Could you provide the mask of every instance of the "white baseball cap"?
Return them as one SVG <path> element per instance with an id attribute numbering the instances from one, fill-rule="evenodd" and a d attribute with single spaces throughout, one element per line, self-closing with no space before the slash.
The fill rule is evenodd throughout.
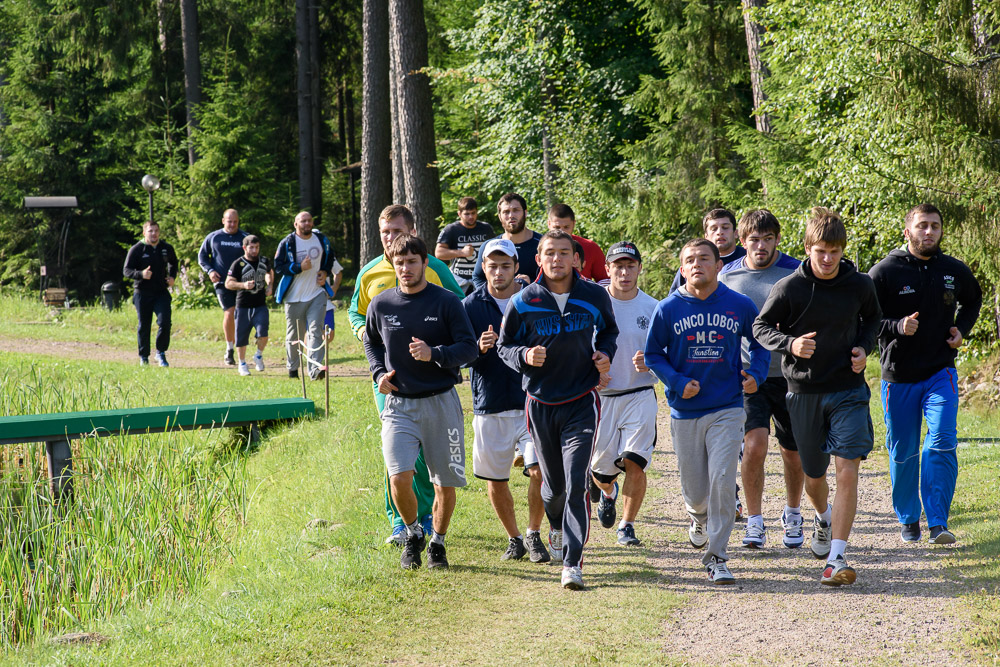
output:
<path id="1" fill-rule="evenodd" d="M 510 240 L 501 238 L 497 238 L 487 241 L 482 248 L 481 255 L 484 259 L 495 252 L 500 252 L 516 259 L 518 258 L 517 250 L 514 244 Z"/>

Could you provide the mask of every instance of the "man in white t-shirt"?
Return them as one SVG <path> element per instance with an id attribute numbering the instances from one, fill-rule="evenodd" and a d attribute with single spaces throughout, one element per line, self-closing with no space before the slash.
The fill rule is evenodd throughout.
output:
<path id="1" fill-rule="evenodd" d="M 610 280 L 607 289 L 619 328 L 618 351 L 612 362 L 605 385 L 599 392 L 601 400 L 601 418 L 598 424 L 594 453 L 591 462 L 591 502 L 598 502 L 597 515 L 604 528 L 613 528 L 617 517 L 616 503 L 619 493 L 617 478 L 621 472 L 625 472 L 625 480 L 620 490 L 625 499 L 622 517 L 617 530 L 618 544 L 625 546 L 639 546 L 642 542 L 636 537 L 633 525 L 646 492 L 646 471 L 649 467 L 657 436 L 656 427 L 657 403 L 653 388 L 657 380 L 644 363 L 644 351 L 648 327 L 658 301 L 638 289 L 638 278 L 642 268 L 640 251 L 632 242 L 624 241 L 612 245 L 606 256 L 606 267 Z"/>

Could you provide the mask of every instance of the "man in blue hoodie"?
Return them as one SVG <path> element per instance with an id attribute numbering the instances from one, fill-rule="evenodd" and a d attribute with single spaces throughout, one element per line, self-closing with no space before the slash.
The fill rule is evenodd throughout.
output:
<path id="1" fill-rule="evenodd" d="M 228 272 L 231 267 L 243 254 L 243 240 L 249 234 L 239 228 L 239 216 L 237 210 L 230 208 L 225 211 L 222 218 L 222 228 L 215 230 L 207 235 L 199 251 L 198 262 L 213 284 L 219 304 L 223 310 L 223 330 L 227 348 L 224 359 L 226 365 L 235 365 L 234 352 L 236 336 L 235 314 L 236 292 L 225 286 Z"/>
<path id="2" fill-rule="evenodd" d="M 727 565 L 727 544 L 733 528 L 732 499 L 736 491 L 737 465 L 745 418 L 743 394 L 753 394 L 766 378 L 770 355 L 754 338 L 751 329 L 758 311 L 751 300 L 717 281 L 723 265 L 717 246 L 705 239 L 694 239 L 683 246 L 680 257 L 684 284 L 656 306 L 645 347 L 645 363 L 667 387 L 667 397 L 671 410 L 671 437 L 678 463 L 683 497 L 692 520 L 688 536 L 694 548 L 708 547 L 702 561 L 713 584 L 731 585 L 736 582 Z M 748 340 L 749 368 L 743 371 L 741 348 L 743 338 Z"/>
<path id="3" fill-rule="evenodd" d="M 552 230 L 540 238 L 536 260 L 541 269 L 535 282 L 513 296 L 504 317 L 497 345 L 499 354 L 505 363 L 523 376 L 522 385 L 528 396 L 526 407 L 529 427 L 543 477 L 542 497 L 550 525 L 562 529 L 549 531 L 553 557 L 563 554 L 562 587 L 573 590 L 582 590 L 582 552 L 589 533 L 589 465 L 593 452 L 599 413 L 599 401 L 596 390 L 602 373 L 608 372 L 617 348 L 618 329 L 609 295 L 600 285 L 584 280 L 574 269 L 574 240 L 568 233 Z"/>

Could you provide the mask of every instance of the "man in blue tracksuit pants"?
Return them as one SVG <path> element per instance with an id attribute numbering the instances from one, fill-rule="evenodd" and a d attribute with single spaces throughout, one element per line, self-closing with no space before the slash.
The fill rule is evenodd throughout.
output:
<path id="1" fill-rule="evenodd" d="M 573 270 L 574 244 L 570 235 L 560 231 L 548 231 L 540 240 L 536 259 L 541 271 L 536 281 L 512 297 L 505 314 L 497 344 L 498 353 L 506 364 L 523 375 L 522 385 L 528 396 L 526 407 L 528 423 L 543 477 L 542 498 L 550 524 L 563 529 L 549 532 L 553 558 L 562 553 L 563 567 L 562 586 L 575 591 L 583 588 L 581 567 L 583 547 L 589 534 L 590 515 L 588 485 L 590 461 L 592 457 L 599 414 L 599 401 L 596 391 L 602 373 L 607 373 L 617 348 L 618 330 L 610 298 L 602 287 L 584 280 Z"/>
<path id="2" fill-rule="evenodd" d="M 890 456 L 893 507 L 901 525 L 901 539 L 911 543 L 920 540 L 921 498 L 932 544 L 951 544 L 956 538 L 946 527 L 957 478 L 957 422 L 958 400 L 955 361 L 957 349 L 977 321 L 982 299 L 981 288 L 969 268 L 959 260 L 940 252 L 942 221 L 939 209 L 924 203 L 906 213 L 904 231 L 907 247 L 893 251 L 870 271 L 883 314 L 879 334 L 882 372 L 881 395 L 887 432 L 886 443 Z M 921 413 L 926 420 L 928 432 L 920 449 Z"/>

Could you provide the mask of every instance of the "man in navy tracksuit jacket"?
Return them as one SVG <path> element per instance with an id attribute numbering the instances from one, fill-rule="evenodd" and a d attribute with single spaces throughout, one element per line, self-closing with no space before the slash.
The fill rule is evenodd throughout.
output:
<path id="1" fill-rule="evenodd" d="M 924 203 L 909 211 L 905 220 L 906 249 L 896 249 L 869 271 L 883 314 L 878 335 L 881 351 L 882 382 L 881 391 L 886 429 L 886 444 L 890 457 L 893 507 L 901 525 L 901 536 L 904 541 L 920 540 L 921 498 L 932 543 L 949 544 L 956 541 L 947 524 L 958 472 L 956 448 L 958 400 L 955 360 L 958 349 L 977 321 L 982 301 L 981 288 L 969 268 L 959 260 L 940 252 L 942 222 L 939 209 Z M 927 419 L 927 435 L 920 450 L 921 414 Z"/>
<path id="2" fill-rule="evenodd" d="M 537 261 L 541 269 L 537 280 L 513 297 L 504 317 L 497 350 L 506 364 L 523 375 L 522 385 L 528 396 L 526 411 L 543 478 L 542 497 L 550 524 L 563 529 L 550 531 L 550 542 L 554 555 L 563 554 L 562 586 L 574 590 L 583 588 L 581 568 L 583 546 L 589 534 L 589 509 L 588 476 L 599 412 L 598 386 L 601 373 L 607 373 L 617 348 L 618 330 L 610 298 L 602 287 L 584 280 L 572 268 L 574 249 L 572 236 L 560 231 L 550 231 L 541 237 Z"/>

